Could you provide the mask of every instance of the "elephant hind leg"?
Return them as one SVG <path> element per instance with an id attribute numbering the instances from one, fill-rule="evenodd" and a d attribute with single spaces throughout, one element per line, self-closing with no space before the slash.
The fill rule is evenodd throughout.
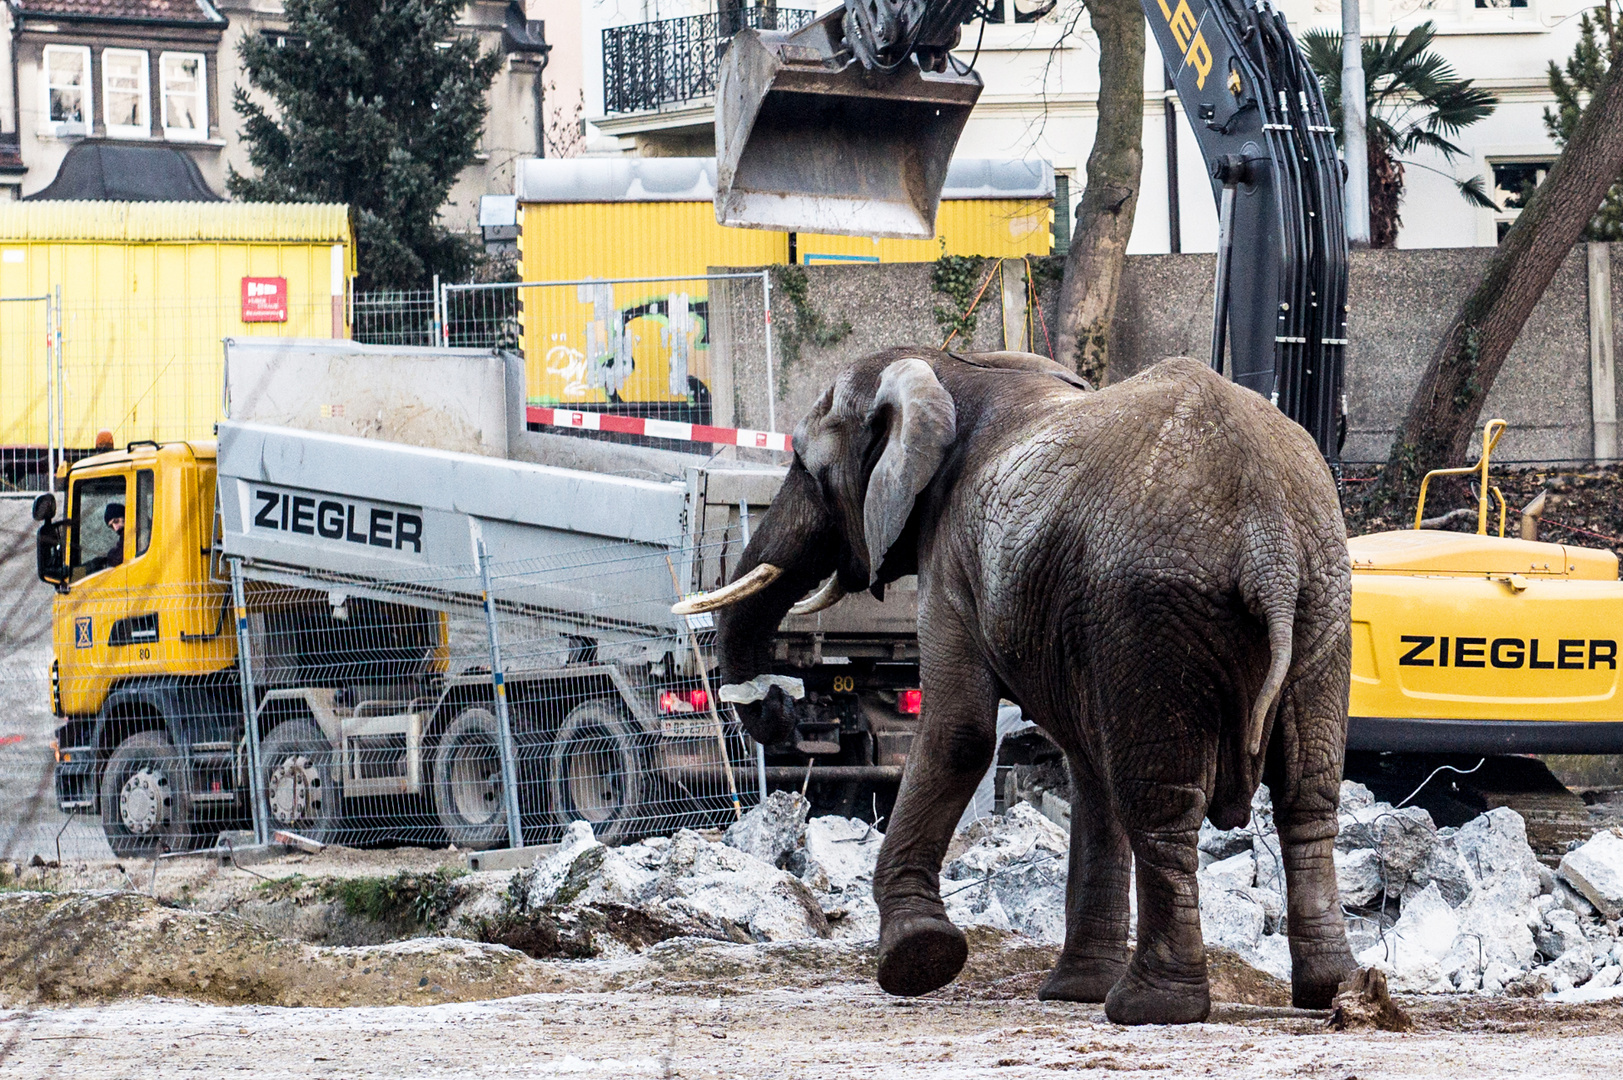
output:
<path id="1" fill-rule="evenodd" d="M 1276 736 L 1267 777 L 1273 792 L 1274 818 L 1280 839 L 1287 887 L 1287 925 L 1292 961 L 1292 998 L 1298 1008 L 1328 1008 L 1341 982 L 1357 970 L 1346 936 L 1333 857 L 1342 769 L 1341 728 L 1330 719 L 1302 723 L 1299 717 L 1313 717 L 1316 700 L 1320 716 L 1326 708 L 1333 709 L 1346 698 L 1332 676 L 1323 697 L 1312 693 L 1312 680 L 1304 680 L 1281 708 L 1282 729 Z"/>
<path id="2" fill-rule="evenodd" d="M 1200 784 L 1117 780 L 1116 800 L 1135 858 L 1139 906 L 1137 945 L 1125 974 L 1106 996 L 1106 1017 L 1118 1024 L 1162 1024 L 1202 1022 L 1210 1012 L 1210 995 L 1199 914 L 1197 838 L 1207 801 Z"/>
<path id="3" fill-rule="evenodd" d="M 1127 836 L 1111 807 L 1108 790 L 1092 763 L 1073 754 L 1068 756 L 1072 781 L 1071 834 L 1066 902 L 1066 940 L 1062 954 L 1039 991 L 1039 999 L 1101 1003 L 1126 971 L 1129 957 L 1129 892 L 1132 855 Z"/>

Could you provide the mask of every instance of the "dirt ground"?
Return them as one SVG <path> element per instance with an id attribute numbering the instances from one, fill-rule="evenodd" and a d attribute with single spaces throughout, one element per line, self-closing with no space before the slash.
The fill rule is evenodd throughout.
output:
<path id="1" fill-rule="evenodd" d="M 1285 986 L 1214 949 L 1212 956 L 1214 1011 L 1210 1023 L 1183 1028 L 1123 1029 L 1107 1023 L 1100 1007 L 1037 1002 L 1036 992 L 1055 950 L 1012 936 L 972 931 L 970 965 L 952 987 L 916 1000 L 889 998 L 873 982 L 874 944 L 826 941 L 747 945 L 688 938 L 665 941 L 636 956 L 584 961 L 534 960 L 514 950 L 469 940 L 384 934 L 381 944 L 325 945 L 272 933 L 238 870 L 168 869 L 158 879 L 162 902 L 127 888 L 84 888 L 88 877 L 117 870 L 88 867 L 67 873 L 35 867 L 26 877 L 54 879 L 57 891 L 0 890 L 0 1077 L 136 1078 L 184 1075 L 324 1078 L 554 1075 L 785 1078 L 1047 1076 L 1056 1071 L 1147 1071 L 1163 1075 L 1354 1078 L 1611 1077 L 1623 1055 L 1623 1002 L 1577 1005 L 1463 996 L 1400 998 L 1416 1023 L 1413 1033 L 1334 1032 L 1321 1015 L 1290 1010 Z M 254 869 L 283 874 L 294 868 L 342 878 L 370 868 L 373 858 L 348 855 Z"/>
<path id="2" fill-rule="evenodd" d="M 887 998 L 870 981 L 730 993 L 668 994 L 654 988 L 605 994 L 538 994 L 495 1001 L 416 1007 L 316 1008 L 220 1007 L 149 998 L 94 1008 L 40 1008 L 0 1011 L 0 1076 L 124 1080 L 185 1075 L 323 1078 L 479 1076 L 486 1078 L 564 1075 L 789 1078 L 901 1077 L 1047 1077 L 1057 1072 L 1150 1072 L 1163 1076 L 1311 1077 L 1338 1080 L 1389 1078 L 1614 1077 L 1623 1058 L 1623 1008 L 1445 1000 L 1413 1007 L 1420 1029 L 1408 1034 L 1331 1032 L 1317 1019 L 1277 1019 L 1254 1007 L 1220 1006 L 1210 1023 L 1182 1028 L 1124 1029 L 1107 1024 L 1099 1007 L 1037 1002 L 1029 992 L 1011 999 L 991 988 L 965 989 L 913 1000 Z"/>

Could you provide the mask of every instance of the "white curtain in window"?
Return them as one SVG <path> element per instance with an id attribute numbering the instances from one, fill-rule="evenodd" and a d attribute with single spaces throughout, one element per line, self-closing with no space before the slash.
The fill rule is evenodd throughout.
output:
<path id="1" fill-rule="evenodd" d="M 205 138 L 207 133 L 207 119 L 205 77 L 205 59 L 201 54 L 165 53 L 161 55 L 162 117 L 166 138 Z"/>
<path id="2" fill-rule="evenodd" d="M 105 120 L 109 136 L 118 137 L 146 136 L 151 132 L 148 102 L 148 55 L 142 50 L 106 49 L 102 53 Z"/>
<path id="3" fill-rule="evenodd" d="M 44 62 L 46 77 L 49 121 L 54 124 L 76 125 L 79 131 L 85 130 L 90 109 L 89 79 L 90 53 L 88 47 L 48 46 L 44 48 Z"/>

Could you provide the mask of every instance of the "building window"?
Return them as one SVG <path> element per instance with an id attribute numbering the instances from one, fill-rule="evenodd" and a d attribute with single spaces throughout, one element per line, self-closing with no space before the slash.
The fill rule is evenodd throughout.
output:
<path id="1" fill-rule="evenodd" d="M 102 51 L 102 75 L 106 131 L 110 138 L 142 138 L 150 136 L 148 55 L 144 50 L 110 49 Z"/>
<path id="2" fill-rule="evenodd" d="M 56 135 L 86 135 L 93 108 L 90 80 L 90 50 L 86 47 L 46 45 L 43 54 L 49 124 Z"/>
<path id="3" fill-rule="evenodd" d="M 160 58 L 162 93 L 162 119 L 165 138 L 176 140 L 199 140 L 207 138 L 208 128 L 205 57 L 201 54 L 164 52 Z"/>
<path id="4" fill-rule="evenodd" d="M 1526 205 L 1536 187 L 1542 183 L 1553 163 L 1551 158 L 1526 158 L 1506 160 L 1489 160 L 1489 165 L 1493 179 L 1493 188 L 1489 196 L 1502 210 L 1496 217 L 1496 241 L 1502 241 L 1515 219 Z"/>
<path id="5" fill-rule="evenodd" d="M 1499 9 L 1526 8 L 1529 0 L 1475 0 L 1475 8 L 1480 9 Z"/>

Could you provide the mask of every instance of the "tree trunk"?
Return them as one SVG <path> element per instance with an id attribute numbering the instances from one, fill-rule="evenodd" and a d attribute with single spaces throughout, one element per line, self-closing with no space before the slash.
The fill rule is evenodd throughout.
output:
<path id="1" fill-rule="evenodd" d="M 1065 265 L 1060 300 L 1055 359 L 1075 365 L 1078 372 L 1098 386 L 1106 380 L 1110 332 L 1128 240 L 1132 230 L 1141 179 L 1145 29 L 1143 9 L 1138 0 L 1086 0 L 1099 45 L 1100 85 L 1096 137 L 1087 162 L 1087 179 Z"/>
<path id="2" fill-rule="evenodd" d="M 1368 142 L 1368 164 L 1370 219 L 1370 247 L 1375 248 L 1395 249 L 1398 232 L 1401 225 L 1400 208 L 1404 183 L 1404 169 L 1402 163 L 1392 156 L 1384 140 L 1377 137 Z"/>
<path id="3" fill-rule="evenodd" d="M 1525 322 L 1623 167 L 1623 64 L 1614 64 L 1598 87 L 1565 148 L 1493 256 L 1481 281 L 1455 316 L 1427 366 L 1395 440 L 1376 497 L 1387 501 L 1411 489 L 1424 472 L 1464 461 L 1486 397 Z"/>

